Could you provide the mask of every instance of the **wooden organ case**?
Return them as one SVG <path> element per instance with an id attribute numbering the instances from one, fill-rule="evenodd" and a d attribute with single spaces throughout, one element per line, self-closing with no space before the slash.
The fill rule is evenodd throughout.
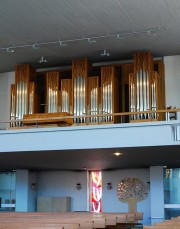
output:
<path id="1" fill-rule="evenodd" d="M 46 75 L 46 113 L 51 113 L 58 112 L 58 105 L 59 105 L 58 101 L 59 95 L 58 97 L 59 87 L 59 72 L 53 71 L 55 72 L 51 71 L 53 72 L 47 72 Z"/>
<path id="2" fill-rule="evenodd" d="M 73 104 L 73 112 L 75 116 L 82 116 L 87 114 L 87 83 L 89 72 L 89 64 L 87 59 L 85 58 L 81 58 L 83 59 L 74 59 L 72 62 L 72 78 Z M 84 118 L 78 117 L 80 118 L 74 119 L 75 123 L 86 123 L 86 119 Z"/>
<path id="3" fill-rule="evenodd" d="M 76 59 L 72 60 L 72 77 L 71 70 L 65 70 L 66 74 L 62 71 L 52 71 L 41 74 L 38 82 L 38 75 L 35 82 L 35 70 L 28 65 L 19 65 L 16 67 L 15 84 L 11 85 L 11 95 L 10 110 L 11 120 L 24 119 L 31 119 L 31 121 L 21 121 L 12 122 L 11 127 L 25 125 L 36 125 L 36 119 L 49 119 L 37 121 L 43 125 L 49 124 L 68 125 L 100 124 L 124 122 L 135 122 L 159 120 L 164 120 L 163 114 L 156 114 L 156 110 L 165 108 L 163 60 L 157 60 L 153 61 L 152 55 L 148 52 L 136 52 L 134 55 L 134 63 L 129 63 L 112 66 L 113 65 L 91 68 L 86 58 Z M 119 117 L 112 114 L 119 112 L 140 112 L 140 114 L 130 114 Z M 72 118 L 66 116 L 81 116 Z M 85 115 L 91 115 L 91 117 L 82 117 Z M 39 109 L 45 105 L 44 109 Z M 89 73 L 91 69 L 91 76 Z"/>
<path id="4" fill-rule="evenodd" d="M 93 77 L 88 77 L 88 108 L 88 115 L 93 115 L 93 117 L 89 118 L 89 123 L 95 123 L 99 122 L 99 117 L 95 116 L 98 114 L 99 114 L 99 90 L 99 77 L 97 76 L 91 76 Z"/>
<path id="5" fill-rule="evenodd" d="M 72 114 L 72 79 L 62 79 L 61 82 L 61 111 L 63 112 L 67 112 L 71 114 Z"/>
<path id="6" fill-rule="evenodd" d="M 24 64 L 22 65 L 18 65 L 16 66 L 15 75 L 15 84 L 11 85 L 11 89 L 10 114 L 10 120 L 14 121 L 14 120 L 18 119 L 22 119 L 24 114 L 31 114 L 37 112 L 37 101 L 36 86 L 34 82 L 36 73 L 34 69 L 29 65 L 28 64 Z M 12 122 L 10 126 L 12 127 L 15 126 L 20 126 L 22 122 Z"/>
<path id="7" fill-rule="evenodd" d="M 139 114 L 135 114 L 131 115 L 130 120 L 131 122 L 148 121 L 158 120 L 162 118 L 155 112 L 152 112 L 163 108 L 162 95 L 162 85 L 160 81 L 160 77 L 156 71 L 153 71 L 153 60 L 152 55 L 148 52 L 136 52 L 134 55 L 134 73 L 130 74 L 129 75 L 129 97 L 130 109 L 129 107 L 130 112 L 142 112 Z M 150 110 L 150 113 L 146 112 Z"/>
<path id="8" fill-rule="evenodd" d="M 110 114 L 118 112 L 118 89 L 117 85 L 118 85 L 117 81 L 117 77 L 116 73 L 115 68 L 114 66 L 104 66 L 106 67 L 101 67 L 101 97 L 100 112 L 98 113 L 104 114 L 107 116 L 103 116 L 101 121 L 104 123 L 116 123 L 118 119 L 116 116 L 107 115 Z"/>

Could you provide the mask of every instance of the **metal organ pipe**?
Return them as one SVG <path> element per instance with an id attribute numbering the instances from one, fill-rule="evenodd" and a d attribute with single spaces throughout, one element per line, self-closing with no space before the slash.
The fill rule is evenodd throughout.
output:
<path id="1" fill-rule="evenodd" d="M 152 57 L 149 53 L 145 53 L 141 52 L 139 53 L 135 53 L 134 58 L 134 82 L 133 83 L 133 74 L 130 74 L 129 78 L 130 100 L 130 108 L 131 112 L 137 111 L 138 112 L 142 112 L 141 114 L 134 115 L 134 119 L 137 120 L 150 119 L 148 118 L 154 119 L 158 118 L 157 117 L 155 113 L 152 115 L 143 112 L 143 111 L 156 110 L 157 106 L 157 92 L 156 94 L 157 88 L 157 78 L 155 73 L 154 75 L 152 71 L 153 67 L 153 61 Z M 133 116 L 131 116 L 131 120 L 133 120 Z M 134 88 L 134 83 L 135 82 L 135 86 Z"/>

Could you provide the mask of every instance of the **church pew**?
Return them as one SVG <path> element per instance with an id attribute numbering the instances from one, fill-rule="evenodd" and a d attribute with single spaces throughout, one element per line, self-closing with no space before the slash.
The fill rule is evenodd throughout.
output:
<path id="1" fill-rule="evenodd" d="M 58 222 L 66 222 L 67 224 L 67 221 L 79 223 L 81 221 L 80 226 L 81 224 L 81 229 L 82 227 L 91 228 L 104 228 L 107 226 L 115 226 L 117 222 L 118 223 L 125 223 L 129 222 L 126 220 L 131 219 L 130 223 L 131 222 L 135 220 L 135 214 L 129 213 L 101 213 L 81 212 L 65 212 L 67 213 L 61 212 L 56 213 L 38 212 L 31 212 L 23 213 L 15 212 L 11 213 L 7 213 L 9 217 L 7 218 L 16 218 L 16 222 L 18 217 L 22 221 L 27 220 L 26 217 L 29 219 L 38 219 L 39 216 L 40 219 L 44 218 L 47 220 L 44 221 L 50 220 L 54 217 L 55 219 L 53 220 L 57 221 L 57 216 L 58 218 Z M 1 218 L 5 217 L 6 215 L 7 214 L 4 213 L 0 214 L 0 220 L 1 222 Z M 23 220 L 21 218 L 22 216 Z"/>

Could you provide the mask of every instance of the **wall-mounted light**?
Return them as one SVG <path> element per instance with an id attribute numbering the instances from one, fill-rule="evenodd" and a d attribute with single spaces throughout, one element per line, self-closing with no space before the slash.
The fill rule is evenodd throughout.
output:
<path id="1" fill-rule="evenodd" d="M 110 190 L 112 189 L 112 183 L 111 182 L 107 182 L 107 189 Z"/>
<path id="2" fill-rule="evenodd" d="M 14 53 L 14 49 L 12 48 L 7 48 L 7 52 L 10 53 Z"/>
<path id="3" fill-rule="evenodd" d="M 32 190 L 36 190 L 36 183 L 31 183 L 31 188 Z"/>
<path id="4" fill-rule="evenodd" d="M 81 188 L 81 183 L 76 183 L 76 188 L 78 191 L 81 190 L 82 186 Z"/>

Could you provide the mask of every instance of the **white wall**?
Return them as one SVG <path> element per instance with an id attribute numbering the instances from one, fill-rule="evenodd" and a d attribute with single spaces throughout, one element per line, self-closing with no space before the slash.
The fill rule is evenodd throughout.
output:
<path id="1" fill-rule="evenodd" d="M 51 171 L 49 172 L 39 172 L 38 175 L 38 197 L 71 197 L 71 211 L 87 211 L 87 175 L 86 171 L 79 172 L 67 171 Z M 76 183 L 81 183 L 82 189 L 78 191 L 76 188 Z"/>
<path id="2" fill-rule="evenodd" d="M 170 106 L 180 108 L 180 55 L 176 55 L 178 56 L 166 56 L 164 57 L 165 73 L 165 86 L 166 102 L 166 106 L 168 107 Z M 180 119 L 180 114 L 178 114 L 178 119 Z"/>
<path id="3" fill-rule="evenodd" d="M 138 178 L 142 180 L 146 185 L 150 180 L 149 173 L 149 169 L 123 169 L 123 170 L 103 171 L 102 175 L 103 183 L 102 206 L 103 212 L 126 212 L 128 211 L 128 207 L 127 203 L 125 203 L 119 200 L 117 194 L 117 187 L 120 181 L 121 180 L 125 178 Z M 150 219 L 149 219 L 151 214 L 150 209 L 150 195 L 148 195 L 148 198 L 142 201 L 138 202 L 137 207 L 137 211 L 142 212 L 144 212 L 144 217 L 143 224 L 145 225 L 149 225 L 150 223 Z M 107 189 L 107 182 L 109 182 L 109 180 L 112 184 L 112 189 L 110 190 Z"/>
<path id="4" fill-rule="evenodd" d="M 15 72 L 8 72 L 4 73 L 1 73 L 0 76 L 0 122 L 9 121 L 10 119 L 10 85 L 14 83 L 15 81 Z M 3 129 L 8 127 L 8 124 L 2 123 L 0 123 L 0 129 Z"/>

